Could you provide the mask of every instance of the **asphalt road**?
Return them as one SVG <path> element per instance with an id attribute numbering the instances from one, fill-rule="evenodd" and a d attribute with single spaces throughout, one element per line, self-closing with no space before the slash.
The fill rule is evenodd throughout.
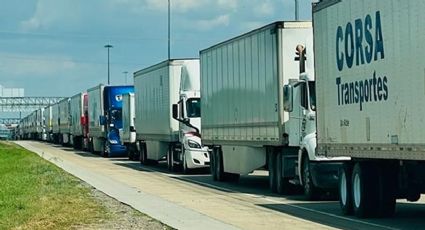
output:
<path id="1" fill-rule="evenodd" d="M 218 207 L 217 200 L 211 199 L 205 206 L 197 205 L 191 206 L 179 200 L 174 202 L 190 206 L 190 208 L 198 211 L 214 218 L 241 228 L 250 228 L 255 229 L 259 226 L 263 226 L 263 229 L 271 229 L 280 226 L 279 229 L 308 228 L 312 229 L 329 228 L 352 229 L 419 229 L 425 226 L 425 196 L 419 202 L 413 203 L 398 201 L 397 205 L 396 214 L 393 218 L 383 219 L 358 219 L 353 217 L 341 215 L 338 203 L 332 196 L 324 196 L 322 200 L 313 202 L 305 201 L 300 193 L 295 192 L 291 195 L 283 196 L 270 193 L 268 187 L 267 171 L 258 171 L 246 176 L 242 176 L 238 183 L 214 182 L 206 170 L 200 170 L 187 175 L 179 173 L 168 173 L 165 161 L 153 166 L 141 166 L 139 162 L 131 161 L 121 158 L 104 159 L 98 156 L 87 153 L 49 144 L 42 144 L 34 142 L 27 142 L 26 144 L 42 146 L 47 149 L 58 149 L 58 155 L 63 152 L 72 153 L 76 157 L 67 157 L 66 160 L 75 161 L 83 159 L 89 168 L 91 160 L 96 164 L 100 161 L 105 165 L 119 167 L 119 174 L 130 175 L 134 178 L 142 176 L 141 172 L 153 178 L 157 178 L 158 182 L 153 181 L 153 183 L 166 183 L 180 185 L 196 194 L 201 194 L 211 196 L 219 195 L 218 199 L 229 201 L 231 205 L 241 205 L 237 212 L 223 209 L 213 211 L 204 207 Z M 263 216 L 271 219 L 257 226 L 244 224 L 243 216 L 247 217 L 246 222 L 253 221 L 254 216 Z M 287 218 L 289 226 L 279 225 L 279 218 Z M 241 216 L 232 224 L 230 216 Z M 178 187 L 179 191 L 184 193 L 183 188 Z M 168 199 L 173 199 L 162 195 Z"/>

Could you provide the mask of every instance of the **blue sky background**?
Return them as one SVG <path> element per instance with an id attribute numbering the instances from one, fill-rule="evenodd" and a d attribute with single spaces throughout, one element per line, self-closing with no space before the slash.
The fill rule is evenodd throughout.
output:
<path id="1" fill-rule="evenodd" d="M 25 88 L 25 96 L 70 96 L 96 85 L 107 81 L 107 51 L 103 46 L 108 43 L 114 46 L 111 50 L 111 84 L 125 84 L 124 71 L 128 71 L 127 82 L 132 83 L 133 72 L 167 59 L 167 0 L 28 0 L 22 1 L 0 0 L 0 85 L 7 87 Z M 172 47 L 171 58 L 197 57 L 200 50 L 232 37 L 278 20 L 294 20 L 294 0 L 172 0 Z M 300 0 L 300 20 L 311 20 L 311 0 Z"/>

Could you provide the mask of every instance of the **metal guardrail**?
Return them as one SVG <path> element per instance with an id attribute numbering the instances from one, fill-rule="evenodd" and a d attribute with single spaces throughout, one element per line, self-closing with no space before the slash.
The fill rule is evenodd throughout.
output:
<path id="1" fill-rule="evenodd" d="M 0 112 L 30 112 L 35 110 L 39 108 L 45 107 L 49 105 L 54 104 L 58 102 L 64 98 L 65 97 L 0 97 Z"/>

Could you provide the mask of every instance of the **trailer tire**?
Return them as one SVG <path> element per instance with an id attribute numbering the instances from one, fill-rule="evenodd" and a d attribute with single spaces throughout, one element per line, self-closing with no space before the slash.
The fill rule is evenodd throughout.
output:
<path id="1" fill-rule="evenodd" d="M 168 169 L 170 172 L 174 172 L 175 171 L 174 158 L 174 146 L 170 146 L 169 150 L 167 154 L 167 163 Z"/>
<path id="2" fill-rule="evenodd" d="M 339 170 L 338 185 L 338 189 L 339 203 L 343 214 L 346 215 L 351 215 L 353 212 L 353 206 L 352 201 L 353 203 L 352 192 L 352 186 L 351 182 L 352 174 L 352 168 L 351 164 L 345 163 L 344 163 L 342 167 Z"/>
<path id="3" fill-rule="evenodd" d="M 378 170 L 375 166 L 368 162 L 359 162 L 355 164 L 352 175 L 352 185 L 353 209 L 355 216 L 361 218 L 365 218 L 377 216 L 378 212 L 379 196 L 379 180 Z"/>
<path id="4" fill-rule="evenodd" d="M 215 161 L 215 169 L 216 173 L 217 181 L 224 181 L 226 180 L 224 171 L 223 162 L 223 155 L 221 149 L 222 148 L 216 148 Z"/>
<path id="5" fill-rule="evenodd" d="M 291 191 L 293 187 L 293 185 L 289 182 L 289 178 L 286 178 L 284 174 L 284 167 L 282 163 L 283 154 L 280 152 L 276 154 L 275 173 L 276 192 L 279 194 L 289 194 Z"/>
<path id="6" fill-rule="evenodd" d="M 211 160 L 210 168 L 210 172 L 212 176 L 213 181 L 217 181 L 216 163 L 216 151 L 214 146 L 210 152 L 209 151 L 210 155 L 210 162 Z"/>
<path id="7" fill-rule="evenodd" d="M 148 163 L 147 154 L 147 150 L 145 145 L 141 142 L 139 142 L 140 150 L 139 155 L 140 153 L 140 163 L 143 165 L 147 165 Z M 168 158 L 167 159 L 168 161 Z"/>
<path id="8" fill-rule="evenodd" d="M 277 192 L 276 174 L 276 156 L 274 152 L 272 151 L 270 151 L 267 158 L 268 162 L 269 180 L 269 187 L 271 191 L 275 193 Z"/>
<path id="9" fill-rule="evenodd" d="M 384 164 L 380 167 L 379 176 L 379 208 L 378 213 L 379 217 L 389 217 L 393 216 L 395 212 L 396 200 L 396 190 L 397 182 L 396 184 L 397 178 L 397 174 L 394 165 L 388 164 Z"/>

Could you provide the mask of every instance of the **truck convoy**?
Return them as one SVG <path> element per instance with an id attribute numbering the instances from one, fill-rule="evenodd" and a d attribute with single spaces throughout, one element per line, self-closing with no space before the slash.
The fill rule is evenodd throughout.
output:
<path id="1" fill-rule="evenodd" d="M 265 166 L 269 172 L 270 189 L 275 192 L 284 193 L 294 185 L 303 185 L 306 197 L 313 200 L 318 194 L 319 189 L 330 189 L 336 187 L 338 170 L 342 159 L 316 156 L 314 151 L 315 143 L 315 122 L 315 109 L 313 37 L 311 22 L 277 22 L 266 26 L 200 51 L 201 77 L 203 144 L 208 145 L 211 150 L 211 171 L 214 181 L 237 180 L 241 174 L 246 174 Z M 288 97 L 284 93 L 284 85 L 292 82 L 300 90 L 292 99 L 298 103 L 289 114 L 284 109 L 284 99 Z M 297 46 L 298 56 L 293 55 Z"/>
<path id="2" fill-rule="evenodd" d="M 176 59 L 174 60 L 168 60 L 141 70 L 134 73 L 136 117 L 135 125 L 136 129 L 137 148 L 139 152 L 141 163 L 144 164 L 167 157 L 168 167 L 171 171 L 176 170 L 178 165 L 185 171 L 191 168 L 209 167 L 209 157 L 207 149 L 202 146 L 200 135 L 201 128 L 200 123 L 199 63 L 199 59 Z M 177 102 L 179 106 L 172 106 Z"/>
<path id="3" fill-rule="evenodd" d="M 340 171 L 339 182 L 340 205 L 345 214 L 354 213 L 357 217 L 389 216 L 394 214 L 396 199 L 405 199 L 416 202 L 425 191 L 425 141 L 423 137 L 425 122 L 422 116 L 424 97 L 424 73 L 425 59 L 421 56 L 425 51 L 423 43 L 425 39 L 425 16 L 423 12 L 425 1 L 411 0 L 407 2 L 368 0 L 323 0 L 313 5 L 314 41 L 316 66 L 317 116 L 317 156 L 331 157 L 346 156 L 351 157 L 350 161 L 345 162 Z"/>
<path id="4" fill-rule="evenodd" d="M 79 93 L 71 97 L 70 102 L 70 139 L 72 146 L 76 149 L 84 149 L 84 150 L 88 149 L 88 97 L 87 93 Z"/>
<path id="5" fill-rule="evenodd" d="M 119 134 L 119 131 L 122 127 L 122 95 L 134 91 L 134 86 L 105 86 L 101 84 L 97 86 L 87 90 L 88 98 L 89 141 L 89 147 L 92 152 L 100 152 L 105 157 L 118 156 L 127 154 L 125 146 L 121 145 Z"/>

